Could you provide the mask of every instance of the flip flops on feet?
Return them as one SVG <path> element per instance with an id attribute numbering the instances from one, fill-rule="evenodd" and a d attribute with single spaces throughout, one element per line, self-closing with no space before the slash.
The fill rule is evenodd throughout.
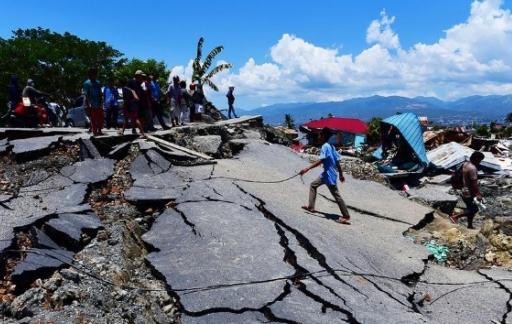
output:
<path id="1" fill-rule="evenodd" d="M 449 216 L 450 221 L 454 224 L 458 224 L 458 219 L 454 216 L 456 215 L 453 215 Z"/>
<path id="2" fill-rule="evenodd" d="M 352 224 L 350 222 L 350 218 L 343 217 L 339 217 L 336 221 L 338 223 L 348 225 Z"/>

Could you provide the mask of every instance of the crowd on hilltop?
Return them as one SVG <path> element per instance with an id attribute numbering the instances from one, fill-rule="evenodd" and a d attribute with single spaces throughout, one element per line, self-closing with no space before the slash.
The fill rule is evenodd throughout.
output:
<path id="1" fill-rule="evenodd" d="M 201 121 L 207 104 L 202 85 L 198 83 L 190 83 L 187 89 L 187 82 L 178 76 L 174 76 L 168 88 L 163 90 L 158 81 L 158 75 L 146 74 L 141 70 L 137 70 L 132 78 L 118 80 L 110 79 L 103 86 L 98 79 L 98 71 L 95 67 L 88 70 L 88 79 L 83 83 L 82 92 L 85 102 L 85 109 L 90 121 L 89 131 L 96 135 L 102 135 L 103 127 L 118 129 L 118 118 L 121 111 L 124 121 L 118 132 L 122 135 L 130 122 L 134 135 L 137 128 L 142 136 L 147 132 L 156 131 L 154 123 L 155 116 L 163 130 L 166 130 L 176 126 L 181 126 L 189 122 Z M 33 81 L 29 79 L 25 88 L 21 90 L 16 77 L 12 76 L 8 89 L 9 95 L 8 105 L 10 110 L 17 114 L 37 117 L 37 113 L 34 105 L 40 96 L 47 96 L 48 94 L 36 89 Z M 226 95 L 228 106 L 228 117 L 237 117 L 234 111 L 234 87 L 230 87 Z M 165 121 L 164 114 L 165 107 L 170 107 L 169 126 Z"/>

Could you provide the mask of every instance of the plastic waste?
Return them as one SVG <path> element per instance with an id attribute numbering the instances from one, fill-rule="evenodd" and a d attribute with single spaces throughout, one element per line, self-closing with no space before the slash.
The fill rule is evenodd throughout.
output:
<path id="1" fill-rule="evenodd" d="M 442 263 L 446 262 L 448 255 L 449 250 L 447 246 L 441 245 L 437 243 L 434 240 L 430 240 L 432 241 L 426 243 L 425 245 L 427 249 L 431 252 L 438 263 Z"/>
<path id="2" fill-rule="evenodd" d="M 485 200 L 482 199 L 481 201 L 479 200 L 475 197 L 474 200 L 475 204 L 478 206 L 479 210 L 486 210 L 487 207 L 485 205 Z"/>

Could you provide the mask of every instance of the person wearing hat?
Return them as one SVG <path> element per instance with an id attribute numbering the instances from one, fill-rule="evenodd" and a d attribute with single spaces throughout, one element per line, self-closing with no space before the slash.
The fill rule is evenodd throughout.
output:
<path id="1" fill-rule="evenodd" d="M 90 68 L 88 72 L 88 78 L 83 84 L 83 91 L 85 98 L 86 108 L 89 114 L 90 118 L 91 130 L 94 136 L 103 135 L 102 130 L 104 118 L 104 114 L 102 104 L 102 96 L 101 85 L 97 78 L 98 70 L 95 68 Z"/>
<path id="2" fill-rule="evenodd" d="M 231 114 L 233 113 L 234 118 L 238 118 L 235 113 L 234 108 L 235 97 L 233 93 L 235 88 L 234 86 L 230 86 L 229 89 L 228 94 L 227 92 L 226 96 L 228 100 L 228 118 L 231 119 Z"/>

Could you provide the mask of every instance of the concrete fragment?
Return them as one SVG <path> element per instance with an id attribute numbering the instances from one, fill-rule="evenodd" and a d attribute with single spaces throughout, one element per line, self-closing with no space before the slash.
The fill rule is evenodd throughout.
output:
<path id="1" fill-rule="evenodd" d="M 96 147 L 93 142 L 89 139 L 84 139 L 80 138 L 78 141 L 80 146 L 80 160 L 101 158 L 101 155 Z"/>
<path id="2" fill-rule="evenodd" d="M 109 157 L 118 160 L 124 157 L 128 152 L 130 148 L 131 144 L 130 142 L 125 142 L 127 143 L 122 143 L 115 146 L 114 147 L 107 155 Z"/>
<path id="3" fill-rule="evenodd" d="M 16 156 L 17 159 L 27 159 L 39 156 L 43 154 L 49 150 L 51 145 L 60 141 L 63 136 L 57 135 L 52 136 L 45 136 L 41 137 L 29 138 L 14 140 L 10 141 L 10 145 L 13 145 L 12 151 Z"/>
<path id="4" fill-rule="evenodd" d="M 61 170 L 61 174 L 67 177 L 75 182 L 83 183 L 92 184 L 104 181 L 108 179 L 113 174 L 114 170 L 114 160 L 105 158 L 99 159 L 87 159 L 83 161 L 78 162 L 70 166 L 66 166 Z"/>
<path id="5" fill-rule="evenodd" d="M 203 153 L 210 154 L 217 154 L 220 147 L 222 143 L 222 139 L 221 136 L 215 135 L 208 135 L 204 136 L 198 136 L 194 137 L 193 142 L 193 146 L 199 151 Z"/>
<path id="6" fill-rule="evenodd" d="M 80 247 L 81 237 L 82 233 L 86 230 L 97 230 L 102 226 L 101 222 L 95 214 L 80 214 L 67 213 L 58 215 L 58 217 L 50 220 L 46 223 L 47 231 L 52 234 L 61 245 L 65 246 L 69 249 L 76 251 L 78 251 Z"/>
<path id="7" fill-rule="evenodd" d="M 48 276 L 56 270 L 72 262 L 73 252 L 68 251 L 61 249 L 45 249 L 33 248 L 27 251 L 27 255 L 24 260 L 17 264 L 12 274 L 12 279 L 16 286 L 17 291 L 22 291 L 28 287 L 35 279 Z"/>
<path id="8" fill-rule="evenodd" d="M 450 214 L 456 206 L 458 200 L 457 196 L 449 194 L 446 190 L 450 187 L 444 187 L 433 185 L 428 184 L 420 188 L 413 188 L 408 191 L 410 195 L 409 199 L 414 200 L 425 203 L 433 208 L 438 209 L 445 213 Z"/>

